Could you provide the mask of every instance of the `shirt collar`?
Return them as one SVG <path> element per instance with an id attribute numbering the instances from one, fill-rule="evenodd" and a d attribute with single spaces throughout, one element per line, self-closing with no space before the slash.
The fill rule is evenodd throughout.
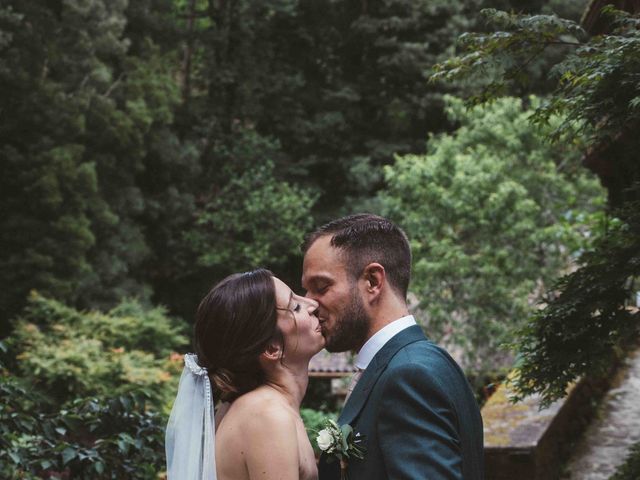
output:
<path id="1" fill-rule="evenodd" d="M 373 335 L 363 346 L 358 353 L 355 360 L 355 366 L 359 369 L 364 370 L 382 347 L 398 333 L 407 328 L 417 324 L 413 315 L 407 315 L 388 324 Z"/>

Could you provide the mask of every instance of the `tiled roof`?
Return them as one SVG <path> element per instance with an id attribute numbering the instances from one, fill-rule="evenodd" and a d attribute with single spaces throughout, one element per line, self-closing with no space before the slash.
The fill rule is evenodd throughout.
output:
<path id="1" fill-rule="evenodd" d="M 311 359 L 309 369 L 310 375 L 322 373 L 329 374 L 329 373 L 342 374 L 350 374 L 356 370 L 353 364 L 353 355 L 347 352 L 339 353 L 330 353 L 325 350 L 322 350 Z"/>

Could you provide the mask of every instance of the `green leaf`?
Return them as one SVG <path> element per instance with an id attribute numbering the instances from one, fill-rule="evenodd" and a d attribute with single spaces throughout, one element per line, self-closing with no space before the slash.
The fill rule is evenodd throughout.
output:
<path id="1" fill-rule="evenodd" d="M 75 449 L 71 447 L 66 447 L 62 453 L 63 465 L 65 465 L 78 455 Z"/>
<path id="2" fill-rule="evenodd" d="M 344 438 L 347 439 L 348 439 L 351 434 L 352 434 L 353 430 L 352 426 L 349 424 L 345 424 L 341 426 L 340 429 Z"/>
<path id="3" fill-rule="evenodd" d="M 130 398 L 126 396 L 121 396 L 119 399 L 120 402 L 125 410 L 128 411 L 131 409 L 131 405 L 132 405 Z"/>
<path id="4" fill-rule="evenodd" d="M 349 445 L 349 437 L 353 430 L 349 424 L 345 424 L 340 427 L 341 434 L 342 432 L 341 439 L 342 446 L 341 451 L 348 459 L 349 453 L 348 455 Z"/>
<path id="5" fill-rule="evenodd" d="M 7 453 L 14 462 L 15 464 L 19 464 L 21 463 L 21 459 L 19 455 L 16 452 L 12 451 L 8 451 Z"/>

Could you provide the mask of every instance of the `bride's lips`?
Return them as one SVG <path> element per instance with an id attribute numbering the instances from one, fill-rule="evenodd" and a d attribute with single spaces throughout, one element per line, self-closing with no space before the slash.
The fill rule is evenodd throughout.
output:
<path id="1" fill-rule="evenodd" d="M 319 324 L 317 329 L 323 336 L 326 334 L 327 330 L 326 323 L 326 319 L 320 319 Z"/>

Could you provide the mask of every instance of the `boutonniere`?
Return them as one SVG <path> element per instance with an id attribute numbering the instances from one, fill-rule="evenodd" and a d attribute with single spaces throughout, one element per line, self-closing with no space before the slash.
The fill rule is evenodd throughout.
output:
<path id="1" fill-rule="evenodd" d="M 364 444 L 364 437 L 358 433 L 354 433 L 353 428 L 348 424 L 340 426 L 334 421 L 330 419 L 325 419 L 325 428 L 319 431 L 316 440 L 319 449 L 329 456 L 329 460 L 336 458 L 340 461 L 341 477 L 342 480 L 347 480 L 347 473 L 348 459 L 353 458 L 362 460 L 366 451 Z"/>

